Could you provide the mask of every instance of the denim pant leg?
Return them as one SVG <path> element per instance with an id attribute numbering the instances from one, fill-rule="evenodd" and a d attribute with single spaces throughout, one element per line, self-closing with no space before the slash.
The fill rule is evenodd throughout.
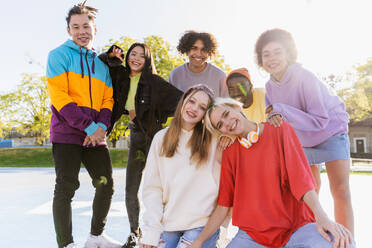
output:
<path id="1" fill-rule="evenodd" d="M 53 202 L 53 217 L 58 247 L 61 248 L 73 242 L 72 231 L 72 217 L 71 202 L 75 192 L 80 186 L 78 178 L 82 157 L 82 147 L 78 145 L 70 144 L 53 143 L 52 152 L 54 161 L 56 176 L 56 181 Z"/>
<path id="2" fill-rule="evenodd" d="M 232 240 L 228 245 L 227 248 L 265 248 L 265 246 L 263 246 L 254 241 L 246 232 L 240 229 L 239 230 L 238 232 Z"/>
<path id="3" fill-rule="evenodd" d="M 310 223 L 301 227 L 295 232 L 292 235 L 290 239 L 286 245 L 285 244 L 284 248 L 299 248 L 297 247 L 306 248 L 332 248 L 334 243 L 335 242 L 330 242 L 323 238 L 318 231 L 315 223 Z M 349 248 L 355 248 L 355 244 L 350 244 Z M 330 235 L 333 241 L 333 237 L 330 233 Z"/>
<path id="4" fill-rule="evenodd" d="M 161 248 L 187 248 L 199 235 L 203 229 L 205 227 L 198 227 L 200 228 L 196 228 L 184 231 L 164 232 L 162 234 L 160 243 L 158 247 Z M 219 237 L 219 228 L 210 238 L 203 243 L 202 248 L 215 248 L 216 246 L 217 241 Z"/>
<path id="5" fill-rule="evenodd" d="M 192 243 L 199 235 L 202 231 L 204 227 L 200 227 L 198 228 L 197 228 L 185 231 L 181 238 L 179 245 L 178 244 L 177 248 L 184 248 L 188 247 L 188 245 L 192 244 Z M 215 248 L 216 246 L 216 244 L 219 238 L 220 229 L 218 229 L 212 236 L 203 243 L 202 248 Z"/>
<path id="6" fill-rule="evenodd" d="M 92 208 L 93 212 L 91 223 L 91 235 L 99 235 L 103 233 L 104 227 L 106 223 L 106 218 L 108 214 L 110 207 L 113 193 L 114 193 L 113 185 L 112 170 L 112 166 L 109 152 L 107 146 L 97 146 L 95 147 L 83 148 L 83 156 L 82 160 L 89 174 L 92 179 L 92 183 L 95 188 L 95 195 Z M 106 184 L 100 184 L 94 183 L 100 180 L 102 176 L 106 178 L 107 181 Z"/>
<path id="7" fill-rule="evenodd" d="M 125 200 L 127 212 L 131 230 L 137 230 L 139 225 L 138 221 L 139 217 L 139 207 L 138 192 L 142 176 L 143 169 L 144 169 L 149 147 L 151 143 L 146 138 L 144 134 L 140 131 L 131 128 L 129 153 L 126 171 L 126 183 L 125 194 L 126 192 Z"/>
<path id="8" fill-rule="evenodd" d="M 158 246 L 156 247 L 161 248 L 176 248 L 179 242 L 181 237 L 183 234 L 183 232 L 179 231 L 174 231 L 172 232 L 164 232 L 161 234 L 161 238 Z"/>

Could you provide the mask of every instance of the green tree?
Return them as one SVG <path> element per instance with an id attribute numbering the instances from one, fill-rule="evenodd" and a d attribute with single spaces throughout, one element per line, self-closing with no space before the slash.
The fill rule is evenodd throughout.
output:
<path id="1" fill-rule="evenodd" d="M 3 130 L 5 126 L 3 122 L 0 120 L 0 141 L 4 136 L 4 131 Z"/>
<path id="2" fill-rule="evenodd" d="M 31 74 L 24 74 L 21 83 L 17 86 L 15 90 L 0 96 L 1 110 L 3 114 L 3 119 L 1 120 L 3 124 L 3 129 L 8 131 L 15 129 L 23 134 L 30 133 L 36 138 L 36 145 L 42 145 L 49 136 L 49 130 L 51 113 L 50 104 L 46 84 L 46 77 L 39 76 Z"/>
<path id="3" fill-rule="evenodd" d="M 10 130 L 9 129 L 11 126 L 10 120 L 11 122 L 10 114 L 13 112 L 11 106 L 12 99 L 14 98 L 12 93 L 10 93 L 6 94 L 0 95 L 0 112 L 2 113 L 0 116 L 0 138 L 4 138 Z"/>
<path id="4" fill-rule="evenodd" d="M 103 48 L 103 52 L 107 51 L 112 45 L 116 45 L 120 47 L 125 51 L 127 51 L 131 45 L 132 44 L 136 42 L 137 41 L 131 38 L 126 36 L 122 36 L 119 40 L 110 39 L 108 44 Z"/>
<path id="5" fill-rule="evenodd" d="M 225 62 L 224 56 L 220 55 L 222 54 L 217 53 L 215 57 L 211 59 L 211 63 L 218 67 L 227 74 L 231 72 L 231 67 L 227 64 Z"/>
<path id="6" fill-rule="evenodd" d="M 351 87 L 339 90 L 338 92 L 339 96 L 343 99 L 346 104 L 347 110 L 350 116 L 350 120 L 355 122 L 364 120 L 371 117 L 372 111 L 372 59 L 370 59 L 364 64 L 360 65 L 355 68 L 355 81 Z"/>
<path id="7" fill-rule="evenodd" d="M 168 42 L 164 41 L 164 39 L 158 36 L 149 36 L 144 39 L 144 43 L 149 46 L 154 58 L 155 65 L 158 75 L 167 80 L 169 77 L 170 71 L 176 67 L 184 63 L 182 58 Z"/>
<path id="8" fill-rule="evenodd" d="M 122 115 L 120 119 L 116 122 L 109 136 L 109 139 L 112 143 L 114 148 L 115 146 L 116 148 L 116 144 L 120 137 L 125 135 L 125 131 L 128 130 L 129 120 L 129 115 Z"/>

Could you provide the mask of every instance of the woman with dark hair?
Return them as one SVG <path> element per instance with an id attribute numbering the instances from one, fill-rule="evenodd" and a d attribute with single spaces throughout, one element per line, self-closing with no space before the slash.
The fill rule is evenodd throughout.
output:
<path id="1" fill-rule="evenodd" d="M 112 124 L 108 131 L 109 134 L 117 120 L 118 121 L 123 114 L 129 114 L 130 120 L 130 145 L 126 173 L 126 195 L 125 199 L 128 216 L 130 224 L 130 234 L 126 242 L 123 247 L 128 248 L 135 247 L 140 236 L 139 223 L 138 225 L 139 211 L 138 191 L 140 184 L 143 170 L 145 166 L 146 159 L 152 139 L 156 132 L 162 129 L 162 124 L 165 123 L 168 117 L 173 115 L 182 92 L 157 75 L 151 52 L 148 46 L 143 43 L 133 43 L 129 49 L 125 58 L 125 68 L 122 64 L 124 56 L 122 49 L 114 45 L 105 53 L 100 55 L 100 59 L 104 61 L 109 67 L 113 85 L 113 90 L 114 104 L 111 122 Z"/>

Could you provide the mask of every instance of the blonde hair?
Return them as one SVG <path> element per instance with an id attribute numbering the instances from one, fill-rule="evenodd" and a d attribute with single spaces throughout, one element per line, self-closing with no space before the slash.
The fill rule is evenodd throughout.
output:
<path id="1" fill-rule="evenodd" d="M 207 130 L 213 134 L 221 135 L 222 133 L 215 127 L 213 125 L 210 117 L 213 110 L 217 107 L 226 107 L 237 108 L 241 110 L 242 110 L 242 108 L 243 104 L 240 102 L 231 98 L 225 98 L 217 97 L 211 106 L 207 111 L 204 117 L 204 123 L 206 127 Z"/>
<path id="2" fill-rule="evenodd" d="M 181 98 L 178 104 L 173 118 L 171 124 L 166 133 L 163 139 L 160 155 L 168 157 L 173 157 L 178 148 L 179 138 L 181 134 L 182 130 L 182 110 L 186 102 L 194 95 L 198 92 L 201 91 L 207 94 L 209 98 L 208 107 L 212 104 L 213 100 L 213 93 L 207 86 L 203 85 L 195 85 L 187 90 Z M 190 161 L 196 163 L 197 168 L 201 166 L 205 162 L 206 162 L 209 156 L 209 150 L 212 138 L 212 134 L 207 130 L 203 124 L 203 119 L 201 119 L 195 126 L 193 129 L 193 133 L 187 145 L 191 150 Z"/>

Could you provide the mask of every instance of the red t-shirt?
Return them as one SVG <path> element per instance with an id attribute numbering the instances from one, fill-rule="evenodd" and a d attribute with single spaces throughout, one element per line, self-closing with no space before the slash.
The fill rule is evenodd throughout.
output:
<path id="1" fill-rule="evenodd" d="M 315 188 L 315 183 L 306 158 L 299 141 L 293 129 L 288 123 L 284 122 L 281 127 L 276 128 L 266 122 L 263 132 L 260 136 L 258 142 L 248 149 L 245 148 L 237 141 L 223 152 L 218 204 L 227 207 L 233 207 L 232 224 L 245 231 L 255 242 L 268 247 L 281 247 L 285 245 L 294 231 L 303 225 L 316 221 L 311 211 L 303 201 L 302 198 L 305 193 Z"/>

